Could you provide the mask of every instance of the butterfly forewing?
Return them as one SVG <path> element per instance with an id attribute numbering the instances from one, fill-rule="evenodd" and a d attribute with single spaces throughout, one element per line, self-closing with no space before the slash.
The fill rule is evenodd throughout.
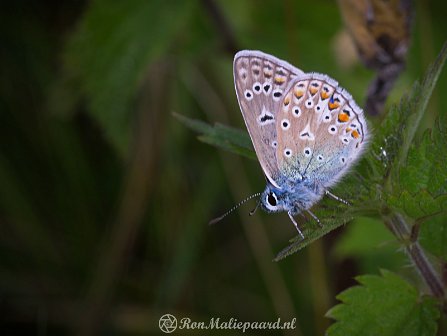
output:
<path id="1" fill-rule="evenodd" d="M 277 122 L 281 107 L 284 101 L 284 96 L 292 82 L 299 76 L 305 75 L 302 71 L 285 62 L 267 54 L 257 51 L 241 51 L 235 55 L 234 64 L 234 72 L 235 86 L 239 103 L 244 119 L 247 128 L 251 138 L 259 161 L 268 180 L 278 188 L 278 180 L 280 173 L 277 163 L 276 154 L 278 145 L 277 134 Z"/>
<path id="2" fill-rule="evenodd" d="M 337 82 L 327 76 L 315 73 L 311 73 L 300 77 L 293 81 L 285 94 L 277 117 L 276 128 L 278 145 L 276 149 L 277 163 L 281 174 L 291 181 L 311 180 L 326 188 L 334 184 L 346 173 L 348 169 L 359 157 L 365 146 L 366 141 L 367 127 L 363 112 L 355 103 L 349 93 L 340 87 Z"/>

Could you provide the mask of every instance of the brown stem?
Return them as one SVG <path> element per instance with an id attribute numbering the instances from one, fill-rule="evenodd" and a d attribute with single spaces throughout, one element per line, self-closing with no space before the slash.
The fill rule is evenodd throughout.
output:
<path id="1" fill-rule="evenodd" d="M 379 115 L 383 110 L 386 101 L 390 92 L 399 76 L 404 69 L 404 63 L 395 62 L 390 64 L 381 66 L 381 68 L 377 70 L 377 74 L 375 78 L 370 84 L 367 91 L 366 103 L 365 104 L 365 109 L 369 115 L 374 116 Z"/>
<path id="2" fill-rule="evenodd" d="M 405 242 L 405 250 L 421 276 L 433 295 L 438 298 L 444 299 L 445 291 L 441 279 L 434 269 L 433 265 L 431 264 L 417 240 L 413 241 L 409 239 L 411 235 L 411 231 L 408 225 L 400 214 L 392 214 L 390 217 L 386 218 L 386 223 L 390 229 L 399 240 Z"/>

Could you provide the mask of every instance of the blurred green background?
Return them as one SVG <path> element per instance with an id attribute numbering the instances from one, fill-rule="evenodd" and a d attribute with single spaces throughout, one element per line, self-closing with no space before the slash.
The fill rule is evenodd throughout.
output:
<path id="1" fill-rule="evenodd" d="M 232 60 L 236 49 L 258 49 L 285 59 L 305 71 L 318 71 L 336 78 L 361 105 L 374 72 L 363 67 L 343 26 L 336 1 L 238 1 L 234 0 L 170 1 L 3 1 L 0 5 L 0 325 L 0 335 L 106 334 L 111 335 L 160 334 L 158 319 L 165 313 L 207 322 L 212 317 L 245 321 L 287 321 L 297 316 L 297 328 L 283 334 L 322 335 L 331 321 L 323 316 L 336 302 L 335 295 L 355 283 L 355 275 L 387 268 L 418 281 L 394 239 L 378 220 L 360 218 L 285 260 L 276 263 L 271 260 L 297 233 L 285 214 L 247 216 L 255 204 L 254 200 L 216 226 L 207 226 L 209 220 L 221 214 L 246 196 L 263 190 L 265 183 L 259 164 L 199 142 L 194 134 L 171 115 L 175 112 L 211 123 L 218 122 L 244 129 L 232 80 Z M 444 1 L 414 1 L 415 13 L 407 67 L 398 80 L 386 105 L 397 102 L 433 61 L 447 35 L 446 6 Z M 446 113 L 447 103 L 441 94 L 447 90 L 447 77 L 444 70 L 423 125 L 430 127 L 438 113 Z M 215 334 L 237 334 L 222 329 Z"/>

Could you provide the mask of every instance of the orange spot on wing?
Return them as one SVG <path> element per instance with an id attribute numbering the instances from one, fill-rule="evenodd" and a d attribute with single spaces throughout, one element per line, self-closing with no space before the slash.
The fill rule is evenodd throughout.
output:
<path id="1" fill-rule="evenodd" d="M 347 114 L 343 112 L 341 113 L 339 113 L 338 117 L 338 121 L 341 122 L 345 122 L 349 121 L 349 117 L 348 114 Z"/>
<path id="2" fill-rule="evenodd" d="M 290 101 L 290 96 L 287 96 L 284 101 L 284 106 L 285 106 L 289 105 Z"/>
<path id="3" fill-rule="evenodd" d="M 282 84 L 286 81 L 285 77 L 280 76 L 276 76 L 274 80 L 277 85 Z"/>
<path id="4" fill-rule="evenodd" d="M 310 87 L 309 90 L 312 95 L 315 95 L 318 90 L 318 89 L 314 87 Z"/>
<path id="5" fill-rule="evenodd" d="M 327 92 L 323 91 L 322 90 L 320 95 L 323 100 L 327 99 L 328 97 L 329 99 L 329 94 Z"/>
<path id="6" fill-rule="evenodd" d="M 304 92 L 302 90 L 296 89 L 294 90 L 294 94 L 297 99 L 301 98 L 304 94 Z"/>
<path id="7" fill-rule="evenodd" d="M 337 108 L 341 105 L 337 102 L 335 101 L 333 102 L 329 102 L 329 104 L 328 105 L 330 110 L 332 110 Z"/>
<path id="8" fill-rule="evenodd" d="M 353 137 L 357 139 L 357 137 L 358 139 L 360 135 L 358 131 L 357 130 L 353 130 L 351 134 Z"/>

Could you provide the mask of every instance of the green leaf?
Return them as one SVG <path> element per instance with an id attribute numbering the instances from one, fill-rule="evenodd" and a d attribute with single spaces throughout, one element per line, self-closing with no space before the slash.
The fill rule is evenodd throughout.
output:
<path id="1" fill-rule="evenodd" d="M 436 335 L 437 329 L 437 321 L 440 315 L 435 299 L 420 295 L 416 288 L 395 274 L 382 269 L 381 276 L 371 275 L 360 276 L 355 279 L 362 285 L 350 288 L 337 296 L 342 303 L 334 307 L 326 314 L 337 321 L 327 331 L 327 335 L 332 336 L 342 335 L 359 336 L 377 335 L 384 336 L 403 335 L 407 336 Z"/>
<path id="2" fill-rule="evenodd" d="M 447 57 L 447 41 L 443 47 L 435 62 L 427 71 L 421 83 L 416 82 L 413 87 L 410 93 L 402 98 L 400 104 L 392 107 L 384 120 L 374 135 L 374 140 L 368 155 L 368 160 L 376 174 L 374 178 L 383 178 L 387 180 L 391 178 L 393 182 L 397 181 L 399 176 L 400 168 L 406 165 L 409 150 L 412 144 L 421 119 L 424 113 Z M 385 183 L 389 192 L 393 189 L 393 183 Z"/>
<path id="3" fill-rule="evenodd" d="M 436 123 L 433 131 L 427 130 L 418 142 L 414 141 L 416 132 L 444 65 L 447 57 L 447 42 L 446 42 L 435 62 L 427 71 L 421 83 L 416 82 L 410 94 L 403 97 L 399 105 L 392 108 L 375 135 L 375 139 L 367 156 L 367 161 L 370 167 L 369 176 L 371 186 L 375 185 L 375 190 L 380 190 L 379 197 L 382 204 L 379 208 L 402 213 L 411 218 L 417 220 L 445 212 L 447 205 L 447 171 L 445 161 L 447 142 L 447 124 L 445 119 L 440 118 Z"/>
<path id="4" fill-rule="evenodd" d="M 354 219 L 355 208 L 350 208 L 345 205 L 332 200 L 325 200 L 324 203 L 320 204 L 317 211 L 313 210 L 321 223 L 321 227 L 312 219 L 308 219 L 307 221 L 299 220 L 304 217 L 297 217 L 297 221 L 300 226 L 304 236 L 304 239 L 298 235 L 294 238 L 290 240 L 291 244 L 278 253 L 274 260 L 274 261 L 278 261 L 302 249 L 311 243 Z M 335 202 L 330 204 L 328 206 L 328 202 Z"/>
<path id="5" fill-rule="evenodd" d="M 406 163 L 404 166 L 400 167 L 399 180 L 394 185 L 395 189 L 389 199 L 389 204 L 394 207 L 404 211 L 409 217 L 416 218 L 432 215 L 445 210 L 445 206 L 447 203 L 447 170 L 445 162 L 445 158 L 447 146 L 447 124 L 444 119 L 438 119 L 433 130 L 427 130 L 424 134 L 420 142 L 410 147 Z"/>
<path id="6" fill-rule="evenodd" d="M 420 233 L 419 237 L 419 241 L 422 247 L 434 255 L 442 259 L 447 263 L 447 216 L 444 214 L 429 219 L 421 225 Z"/>
<path id="7" fill-rule="evenodd" d="M 437 82 L 446 60 L 447 56 L 447 42 L 445 42 L 442 49 L 434 63 L 429 67 L 420 86 L 419 85 L 415 85 L 408 99 L 408 101 L 405 105 L 409 108 L 404 112 L 408 114 L 405 125 L 401 125 L 403 137 L 403 142 L 401 145 L 399 165 L 404 165 L 406 160 L 408 151 L 412 143 L 422 117 L 425 112 L 427 106 Z"/>
<path id="8" fill-rule="evenodd" d="M 447 260 L 447 176 L 447 172 L 445 160 L 447 145 L 447 125 L 446 118 L 441 116 L 436 122 L 433 130 L 427 130 L 423 135 L 420 142 L 409 148 L 406 164 L 400 168 L 399 180 L 394 185 L 393 194 L 387 197 L 388 205 L 414 219 L 425 219 L 421 224 L 420 237 L 420 242 L 424 249 L 443 260 Z"/>
<path id="9" fill-rule="evenodd" d="M 184 28 L 191 11 L 194 7 L 195 1 L 132 0 L 124 1 L 113 1 L 97 0 L 92 2 L 81 23 L 68 46 L 66 58 L 68 68 L 74 77 L 79 80 L 83 94 L 87 96 L 89 110 L 104 130 L 110 142 L 118 149 L 121 154 L 125 153 L 130 139 L 134 101 L 141 81 L 149 64 L 164 54 L 173 43 L 176 36 Z"/>
<path id="10" fill-rule="evenodd" d="M 217 123 L 214 127 L 202 121 L 193 119 L 174 113 L 174 116 L 185 125 L 196 132 L 201 134 L 198 138 L 202 141 L 209 144 L 252 159 L 256 159 L 256 156 L 252 146 L 251 141 L 247 133 L 241 130 L 222 125 Z"/>
<path id="11" fill-rule="evenodd" d="M 436 197 L 447 193 L 447 165 L 446 161 L 447 147 L 447 117 L 442 114 L 436 123 L 432 133 L 432 139 L 433 145 L 427 147 L 427 159 L 430 163 L 428 189 L 433 196 Z"/>
<path id="12" fill-rule="evenodd" d="M 424 135 L 419 146 L 412 146 L 409 151 L 406 165 L 400 168 L 399 180 L 402 188 L 413 194 L 419 192 L 419 191 L 428 187 L 430 178 L 430 173 L 432 162 L 427 160 L 427 156 L 432 149 L 433 143 L 430 136 L 430 132 L 427 130 Z"/>
<path id="13" fill-rule="evenodd" d="M 415 194 L 412 194 L 405 190 L 400 193 L 399 195 L 397 190 L 395 195 L 390 195 L 387 199 L 388 205 L 398 211 L 403 212 L 410 217 L 414 219 L 419 219 L 423 217 L 427 217 L 442 212 L 447 204 L 447 195 L 443 195 L 436 198 L 433 198 L 431 194 L 425 189 L 424 189 Z"/>

